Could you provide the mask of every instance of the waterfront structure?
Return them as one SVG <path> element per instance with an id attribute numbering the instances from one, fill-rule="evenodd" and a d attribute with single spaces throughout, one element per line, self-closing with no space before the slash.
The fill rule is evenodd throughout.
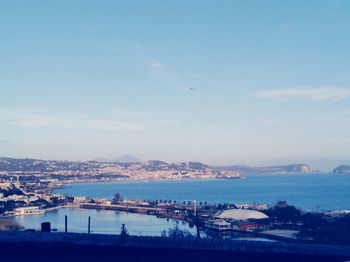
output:
<path id="1" fill-rule="evenodd" d="M 74 202 L 75 204 L 86 203 L 88 199 L 87 197 L 74 197 Z"/>
<path id="2" fill-rule="evenodd" d="M 252 210 L 238 209 L 229 209 L 231 210 L 226 210 L 218 212 L 214 215 L 214 218 L 219 219 L 232 220 L 237 221 L 241 221 L 253 219 L 255 220 L 260 219 L 265 219 L 269 217 L 265 214 L 259 211 Z"/>
<path id="3" fill-rule="evenodd" d="M 220 231 L 230 230 L 247 231 L 253 231 L 258 228 L 257 224 L 252 221 L 262 219 L 267 219 L 268 217 L 267 215 L 261 212 L 253 210 L 237 209 L 230 209 L 228 210 L 220 211 L 214 214 L 213 219 L 207 220 L 205 223 L 205 228 Z"/>
<path id="4" fill-rule="evenodd" d="M 231 230 L 231 223 L 227 222 L 226 221 L 222 219 L 223 220 L 211 220 L 205 221 L 205 227 L 209 229 L 220 231 L 224 231 Z"/>
<path id="5" fill-rule="evenodd" d="M 22 207 L 14 209 L 11 213 L 14 215 L 28 215 L 39 214 L 43 214 L 44 212 L 45 211 L 38 209 L 40 208 L 36 206 L 32 206 L 30 207 Z"/>

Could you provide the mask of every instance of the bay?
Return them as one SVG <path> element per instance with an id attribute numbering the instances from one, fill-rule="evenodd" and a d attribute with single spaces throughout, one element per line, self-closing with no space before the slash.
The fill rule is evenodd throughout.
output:
<path id="1" fill-rule="evenodd" d="M 198 202 L 243 204 L 250 203 L 264 203 L 272 205 L 281 199 L 306 211 L 337 210 L 350 210 L 350 174 L 294 174 L 292 175 L 255 175 L 249 176 L 244 179 L 222 180 L 168 180 L 144 182 L 140 181 L 135 181 L 112 183 L 95 183 L 75 184 L 56 190 L 54 192 L 74 196 L 86 196 L 111 199 L 117 191 L 125 198 L 136 199 L 190 201 L 194 200 Z M 40 215 L 19 216 L 12 218 L 27 228 L 39 229 L 41 222 L 51 222 L 53 228 L 57 228 L 60 232 L 64 231 L 64 216 L 68 215 L 68 228 L 70 232 L 87 232 L 87 220 L 90 215 L 92 233 L 118 234 L 122 224 L 126 224 L 130 234 L 141 235 L 160 236 L 162 231 L 173 227 L 177 224 L 195 235 L 195 230 L 186 223 L 174 221 L 147 215 L 101 210 L 92 210 L 63 208 Z"/>
<path id="2" fill-rule="evenodd" d="M 74 184 L 55 191 L 57 193 L 75 196 L 87 196 L 91 197 L 112 199 L 116 192 L 120 193 L 123 197 L 134 199 L 190 201 L 195 200 L 199 202 L 244 204 L 249 203 L 264 203 L 272 205 L 278 201 L 284 200 L 293 205 L 306 211 L 312 211 L 337 210 L 350 209 L 350 174 L 300 174 L 274 175 L 254 175 L 248 176 L 244 179 L 220 180 L 168 180 L 144 182 L 140 181 L 110 183 Z"/>

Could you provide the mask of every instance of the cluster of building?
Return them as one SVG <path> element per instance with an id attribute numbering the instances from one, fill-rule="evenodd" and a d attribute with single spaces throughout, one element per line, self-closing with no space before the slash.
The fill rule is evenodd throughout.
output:
<path id="1" fill-rule="evenodd" d="M 77 161 L 54 161 L 44 160 L 20 159 L 0 158 L 0 177 L 8 181 L 12 180 L 17 177 L 21 177 L 21 181 L 34 182 L 38 182 L 42 180 L 52 180 L 56 179 L 65 183 L 102 181 L 143 180 L 174 179 L 213 179 L 217 178 L 226 179 L 239 178 L 240 174 L 234 171 L 218 170 L 210 166 L 196 162 L 168 163 L 156 160 L 148 161 L 141 163 L 100 162 L 94 161 L 81 162 Z"/>
<path id="2" fill-rule="evenodd" d="M 74 203 L 79 205 L 83 208 L 87 208 L 106 209 L 142 213 L 146 213 L 163 217 L 187 221 L 191 223 L 196 223 L 196 216 L 201 226 L 201 228 L 220 232 L 229 231 L 238 231 L 253 232 L 266 230 L 270 229 L 269 224 L 269 217 L 261 211 L 268 209 L 267 204 L 253 204 L 236 206 L 232 204 L 209 204 L 205 202 L 185 201 L 179 202 L 168 200 L 144 200 L 120 199 L 111 201 L 106 199 L 92 199 L 85 197 L 75 197 Z"/>
<path id="3" fill-rule="evenodd" d="M 60 206 L 67 204 L 70 200 L 66 196 L 59 194 L 55 194 L 48 190 L 48 185 L 55 181 L 42 181 L 41 184 L 25 182 L 24 183 L 17 181 L 15 182 L 9 181 L 5 182 L 0 182 L 0 214 L 5 215 L 22 215 L 29 214 L 42 213 L 44 208 L 50 208 Z"/>

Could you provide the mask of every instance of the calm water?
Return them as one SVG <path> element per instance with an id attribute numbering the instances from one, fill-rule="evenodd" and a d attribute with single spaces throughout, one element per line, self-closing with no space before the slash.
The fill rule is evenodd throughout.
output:
<path id="1" fill-rule="evenodd" d="M 41 215 L 16 216 L 12 218 L 26 228 L 40 229 L 41 222 L 51 221 L 51 227 L 56 229 L 61 232 L 64 232 L 64 227 L 65 215 L 68 215 L 68 231 L 73 232 L 87 232 L 88 216 L 91 216 L 91 232 L 94 233 L 115 234 L 119 234 L 122 224 L 125 224 L 130 234 L 135 235 L 141 235 L 160 236 L 162 231 L 174 227 L 177 223 L 180 228 L 185 229 L 194 234 L 195 229 L 189 227 L 188 223 L 179 222 L 169 219 L 170 220 L 158 218 L 154 216 L 112 211 L 104 210 L 96 210 L 73 208 L 75 209 L 68 208 L 62 209 L 51 211 Z"/>
<path id="2" fill-rule="evenodd" d="M 87 196 L 112 199 L 115 193 L 119 192 L 123 197 L 139 199 L 150 199 L 175 200 L 179 201 L 190 200 L 205 201 L 213 203 L 222 203 L 226 202 L 240 204 L 256 202 L 261 203 L 273 204 L 280 200 L 285 200 L 294 205 L 305 210 L 327 210 L 350 209 L 350 174 L 310 174 L 294 175 L 257 175 L 249 176 L 245 179 L 223 180 L 195 180 L 167 181 L 143 182 L 104 183 L 88 184 L 77 184 L 55 191 L 58 193 L 67 194 L 73 196 Z"/>

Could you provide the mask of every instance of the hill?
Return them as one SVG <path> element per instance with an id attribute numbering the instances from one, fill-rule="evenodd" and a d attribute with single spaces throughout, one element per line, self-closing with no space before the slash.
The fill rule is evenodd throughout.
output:
<path id="1" fill-rule="evenodd" d="M 350 165 L 341 165 L 337 167 L 333 170 L 333 173 L 350 173 Z"/>
<path id="2" fill-rule="evenodd" d="M 19 179 L 22 181 L 30 181 L 46 179 L 55 179 L 67 181 L 75 181 L 79 180 L 92 181 L 111 181 L 129 179 L 147 180 L 160 179 L 205 179 L 222 178 L 226 179 L 239 178 L 240 176 L 238 172 L 225 171 L 221 172 L 216 170 L 208 165 L 197 162 L 191 162 L 169 163 L 158 160 L 154 160 L 143 162 L 135 162 L 136 159 L 128 157 L 128 158 L 119 159 L 119 161 L 63 161 L 49 160 L 27 159 L 0 158 L 0 176 L 4 179 Z M 133 162 L 124 162 L 128 160 Z"/>

